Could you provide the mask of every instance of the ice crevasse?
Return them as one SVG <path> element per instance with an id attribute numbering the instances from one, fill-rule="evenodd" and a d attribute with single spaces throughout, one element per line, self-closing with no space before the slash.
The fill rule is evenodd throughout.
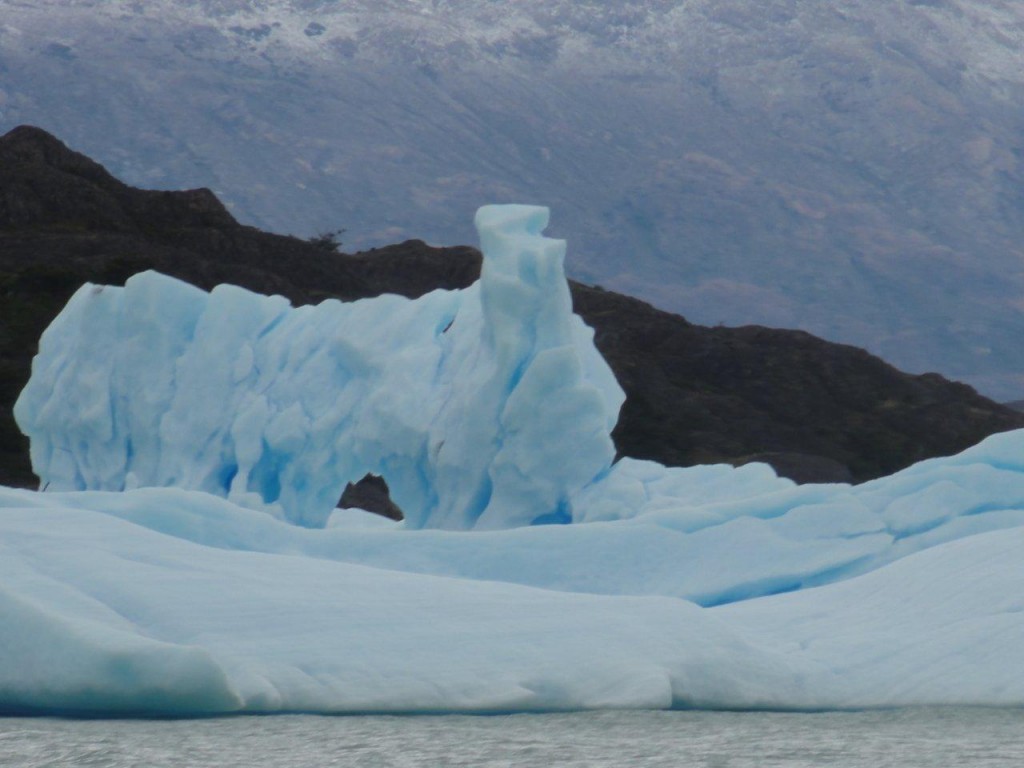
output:
<path id="1" fill-rule="evenodd" d="M 610 434 L 624 395 L 572 307 L 563 271 L 564 243 L 542 237 L 548 211 L 530 206 L 487 206 L 476 215 L 485 259 L 480 282 L 464 290 L 293 308 L 284 300 L 221 285 L 209 294 L 153 272 L 136 275 L 122 288 L 85 285 L 46 332 L 16 412 L 44 492 L 0 489 L 0 712 L 195 714 L 252 711 L 509 711 L 604 707 L 832 708 L 918 704 L 1024 704 L 1024 434 L 1000 434 L 957 456 L 927 461 L 865 485 L 796 486 L 762 465 L 671 468 L 615 456 Z M 333 510 L 344 484 L 370 471 L 384 476 L 408 519 L 400 526 L 359 512 Z"/>

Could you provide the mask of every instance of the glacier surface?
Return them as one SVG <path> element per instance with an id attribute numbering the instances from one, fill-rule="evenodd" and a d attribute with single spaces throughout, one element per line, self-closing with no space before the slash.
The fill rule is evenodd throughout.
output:
<path id="1" fill-rule="evenodd" d="M 612 707 L 829 708 L 931 704 L 1024 705 L 1024 433 L 999 434 L 953 458 L 934 459 L 864 485 L 795 486 L 763 465 L 672 468 L 614 456 L 609 436 L 623 395 L 571 307 L 562 270 L 564 243 L 543 238 L 545 208 L 483 207 L 476 218 L 486 259 L 480 283 L 462 291 L 295 308 L 225 285 L 209 294 L 153 273 L 133 277 L 124 288 L 84 286 L 47 331 L 16 411 L 45 491 L 0 490 L 0 713 L 201 714 L 244 712 L 484 712 Z M 332 509 L 345 483 L 370 470 L 384 475 L 408 519 L 399 525 L 358 511 Z"/>

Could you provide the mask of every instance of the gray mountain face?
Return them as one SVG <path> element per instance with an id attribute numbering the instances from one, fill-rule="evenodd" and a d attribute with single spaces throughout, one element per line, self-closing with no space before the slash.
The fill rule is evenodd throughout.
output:
<path id="1" fill-rule="evenodd" d="M 552 205 L 554 234 L 570 238 L 569 270 L 575 278 L 639 296 L 700 323 L 785 325 L 864 347 L 910 371 L 938 370 L 1005 400 L 1018 398 L 1024 387 L 1024 5 L 1012 0 L 649 0 L 610 2 L 451 0 L 227 1 L 0 0 L 0 132 L 22 122 L 42 125 L 134 185 L 162 188 L 210 186 L 245 223 L 303 235 L 345 227 L 345 248 L 365 248 L 416 236 L 435 243 L 472 243 L 471 214 L 482 203 L 516 201 Z"/>

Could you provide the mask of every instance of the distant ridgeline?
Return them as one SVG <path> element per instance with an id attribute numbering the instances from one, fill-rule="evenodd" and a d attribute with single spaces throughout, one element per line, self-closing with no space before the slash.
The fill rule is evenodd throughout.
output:
<path id="1" fill-rule="evenodd" d="M 925 458 L 956 453 L 993 433 L 1024 426 L 1024 415 L 979 396 L 973 389 L 932 374 L 908 376 L 858 348 L 830 343 L 805 333 L 756 327 L 704 328 L 627 296 L 571 282 L 573 308 L 595 331 L 595 342 L 627 395 L 613 438 L 618 455 L 654 460 L 670 466 L 763 461 L 797 482 L 860 481 L 885 475 Z M 341 254 L 312 243 L 239 225 L 209 190 L 166 192 L 138 190 L 122 184 L 98 165 L 38 128 L 19 127 L 0 140 L 0 485 L 33 486 L 37 481 L 30 469 L 27 444 L 12 420 L 12 405 L 27 381 L 40 334 L 83 282 L 121 285 L 131 276 L 150 268 L 208 290 L 224 282 L 266 294 L 280 294 L 297 306 L 335 298 L 347 301 L 390 293 L 416 298 L 437 288 L 464 288 L 479 279 L 480 255 L 473 247 L 434 248 L 416 240 L 359 254 Z"/>

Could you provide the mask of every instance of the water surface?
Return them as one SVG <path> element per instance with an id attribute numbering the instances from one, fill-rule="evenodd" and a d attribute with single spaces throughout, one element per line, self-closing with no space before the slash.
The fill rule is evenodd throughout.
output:
<path id="1" fill-rule="evenodd" d="M 624 766 L 739 768 L 750 766 L 900 766 L 904 768 L 1024 766 L 1024 710 L 941 708 L 817 714 L 616 711 L 562 714 L 490 716 L 277 716 L 182 720 L 68 720 L 44 718 L 0 719 L 0 764 L 5 768 L 72 766 L 84 768 L 233 768 L 334 766 L 388 768 L 419 766 L 483 766 L 620 768 Z"/>

